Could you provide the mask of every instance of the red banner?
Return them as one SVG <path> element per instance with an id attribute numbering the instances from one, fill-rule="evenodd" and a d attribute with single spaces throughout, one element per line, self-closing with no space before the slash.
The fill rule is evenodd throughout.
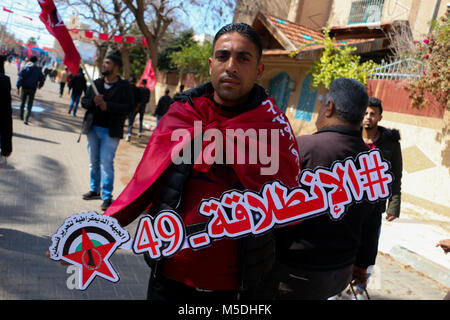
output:
<path id="1" fill-rule="evenodd" d="M 38 0 L 38 4 L 39 4 L 42 10 L 39 17 L 40 19 L 45 25 L 50 34 L 51 34 L 57 39 L 63 50 L 65 54 L 64 63 L 69 69 L 73 74 L 77 74 L 79 66 L 81 61 L 81 57 L 75 46 L 71 37 L 69 33 L 54 4 L 53 0 Z"/>
<path id="2" fill-rule="evenodd" d="M 85 37 L 88 38 L 93 38 L 93 32 L 89 31 L 85 31 Z"/>
<path id="3" fill-rule="evenodd" d="M 5 8 L 6 7 L 3 7 L 3 11 L 5 11 L 9 13 L 13 13 L 14 12 L 10 10 Z"/>
<path id="4" fill-rule="evenodd" d="M 147 63 L 146 67 L 141 77 L 138 85 L 141 86 L 142 82 L 143 79 L 147 80 L 147 84 L 146 87 L 151 91 L 153 91 L 156 85 L 156 78 L 155 73 L 153 68 L 151 59 L 149 59 Z"/>
<path id="5" fill-rule="evenodd" d="M 120 34 L 119 36 L 115 35 L 114 36 L 113 38 L 115 42 L 122 43 L 123 39 L 123 38 Z"/>

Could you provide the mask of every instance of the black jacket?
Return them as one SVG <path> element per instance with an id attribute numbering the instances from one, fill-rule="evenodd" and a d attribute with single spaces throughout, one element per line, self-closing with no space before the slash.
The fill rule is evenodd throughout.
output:
<path id="1" fill-rule="evenodd" d="M 331 220 L 327 213 L 304 221 L 293 226 L 289 226 L 278 229 L 276 235 L 277 240 L 278 258 L 282 263 L 294 267 L 298 266 L 305 269 L 321 271 L 338 269 L 353 264 L 363 268 L 373 265 L 377 254 L 378 238 L 378 225 L 372 221 L 376 217 L 373 203 L 363 202 L 351 204 L 347 210 L 346 214 L 338 221 Z M 365 144 L 359 131 L 343 129 L 330 129 L 319 131 L 312 135 L 303 136 L 299 137 L 299 149 L 302 169 L 314 169 L 319 166 L 331 168 L 333 162 L 351 157 L 355 158 L 359 153 L 370 150 Z"/>
<path id="2" fill-rule="evenodd" d="M 73 77 L 71 79 L 68 84 L 68 86 L 72 91 L 72 95 L 75 96 L 81 96 L 83 92 L 86 94 L 87 87 L 86 80 L 83 73 L 79 72 Z"/>
<path id="3" fill-rule="evenodd" d="M 173 102 L 172 98 L 168 95 L 164 95 L 159 99 L 154 115 L 159 116 L 163 116 L 168 110 L 170 106 Z"/>
<path id="4" fill-rule="evenodd" d="M 391 186 L 392 195 L 389 199 L 388 205 L 386 210 L 386 200 L 380 201 L 378 205 L 378 208 L 381 213 L 386 212 L 399 218 L 401 206 L 401 182 L 403 166 L 402 165 L 402 156 L 400 142 L 400 134 L 398 130 L 394 129 L 388 129 L 378 125 L 378 129 L 380 133 L 380 137 L 375 146 L 381 151 L 384 159 L 390 162 L 391 166 L 390 170 L 394 176 L 394 180 Z"/>
<path id="5" fill-rule="evenodd" d="M 11 95 L 11 83 L 9 77 L 4 75 L 0 73 L 0 122 L 1 154 L 5 156 L 12 152 L 12 118 Z"/>
<path id="6" fill-rule="evenodd" d="M 135 105 L 134 98 L 134 93 L 129 82 L 120 78 L 118 80 L 110 90 L 106 90 L 104 86 L 105 83 L 102 77 L 94 81 L 95 84 L 99 93 L 104 95 L 104 99 L 107 105 L 107 111 L 101 111 L 99 107 L 95 106 L 93 101 L 95 94 L 91 85 L 88 89 L 86 94 L 81 100 L 81 106 L 87 110 L 84 117 L 82 131 L 83 135 L 88 133 L 93 124 L 109 128 L 109 137 L 123 138 L 123 129 L 125 120 L 127 115 L 132 112 Z"/>
<path id="7" fill-rule="evenodd" d="M 240 287 L 241 299 L 270 299 L 275 290 L 270 276 L 275 262 L 275 240 L 273 232 L 271 231 L 257 237 L 251 236 L 238 239 L 238 258 L 239 262 L 241 283 Z M 158 193 L 154 198 L 158 202 L 154 204 L 154 213 L 164 209 L 170 209 L 175 210 L 181 204 L 184 186 L 192 170 L 192 165 L 188 164 L 175 165 L 173 164 L 156 180 Z M 175 101 L 180 101 L 192 103 L 192 98 L 205 95 L 211 96 L 214 91 L 213 86 L 209 82 L 174 97 Z M 263 88 L 256 84 L 250 95 L 251 99 L 240 107 L 233 108 L 239 110 L 237 114 L 254 108 L 260 105 L 263 100 L 267 97 Z M 206 223 L 202 225 L 185 226 L 187 234 L 197 232 L 206 227 Z M 157 272 L 157 263 L 145 255 L 147 263 L 152 267 L 152 273 L 154 277 Z M 261 286 L 265 286 L 264 290 Z"/>

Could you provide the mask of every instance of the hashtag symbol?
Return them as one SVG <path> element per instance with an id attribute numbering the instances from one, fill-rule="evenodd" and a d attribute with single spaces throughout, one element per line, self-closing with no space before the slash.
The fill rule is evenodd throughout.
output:
<path id="1" fill-rule="evenodd" d="M 392 182 L 392 176 L 386 172 L 389 167 L 387 163 L 381 160 L 380 154 L 378 150 L 374 150 L 367 154 L 362 155 L 359 160 L 360 160 L 361 170 L 360 168 L 359 173 L 363 180 L 363 189 L 367 191 L 369 200 L 376 200 L 382 198 L 387 198 L 389 195 L 388 183 Z"/>

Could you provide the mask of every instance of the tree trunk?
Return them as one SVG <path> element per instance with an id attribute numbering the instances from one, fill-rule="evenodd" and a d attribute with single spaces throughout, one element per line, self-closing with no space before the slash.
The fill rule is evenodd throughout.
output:
<path id="1" fill-rule="evenodd" d="M 123 66 L 122 69 L 122 74 L 124 79 L 129 79 L 130 77 L 130 58 L 129 60 L 130 53 L 128 48 L 122 48 L 120 49 Z"/>

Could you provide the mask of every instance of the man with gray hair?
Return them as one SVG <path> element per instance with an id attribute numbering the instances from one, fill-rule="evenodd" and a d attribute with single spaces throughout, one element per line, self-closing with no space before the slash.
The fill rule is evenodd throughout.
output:
<path id="1" fill-rule="evenodd" d="M 332 220 L 327 213 L 291 226 L 277 229 L 277 274 L 279 283 L 277 299 L 283 300 L 298 299 L 326 299 L 339 293 L 354 279 L 356 283 L 365 283 L 367 279 L 367 269 L 375 260 L 377 249 L 377 231 L 376 224 L 372 223 L 373 213 L 373 205 L 367 202 L 351 204 L 345 215 L 339 220 Z M 300 152 L 301 168 L 313 170 L 317 167 L 331 168 L 334 162 L 350 157 L 355 158 L 359 153 L 369 151 L 361 136 L 360 126 L 364 116 L 368 101 L 368 95 L 363 85 L 356 80 L 345 78 L 340 78 L 333 81 L 319 110 L 316 125 L 318 131 L 311 135 L 296 137 Z"/>

